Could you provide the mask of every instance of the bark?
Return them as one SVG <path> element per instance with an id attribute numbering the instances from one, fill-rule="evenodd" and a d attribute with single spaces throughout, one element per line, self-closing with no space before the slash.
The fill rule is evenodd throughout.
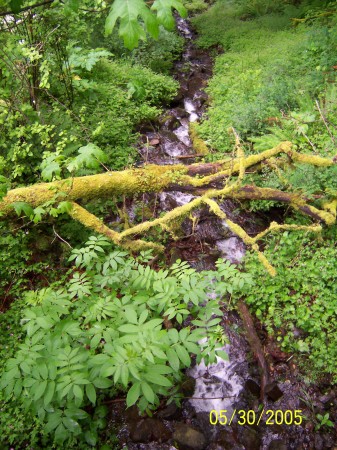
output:
<path id="1" fill-rule="evenodd" d="M 253 319 L 245 303 L 241 299 L 238 303 L 237 307 L 243 322 L 243 325 L 247 340 L 250 346 L 252 351 L 258 362 L 260 368 L 261 374 L 261 382 L 260 399 L 264 404 L 265 396 L 265 390 L 266 386 L 269 382 L 269 368 L 265 357 L 263 348 L 259 338 L 255 330 Z"/>

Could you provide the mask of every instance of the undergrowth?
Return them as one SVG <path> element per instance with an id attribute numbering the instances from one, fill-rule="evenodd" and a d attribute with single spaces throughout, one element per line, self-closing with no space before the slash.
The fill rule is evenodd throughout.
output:
<path id="1" fill-rule="evenodd" d="M 335 226 L 319 239 L 313 240 L 303 234 L 294 232 L 290 233 L 285 232 L 280 236 L 274 236 L 266 240 L 265 256 L 272 262 L 277 271 L 276 277 L 272 278 L 267 274 L 254 254 L 249 254 L 245 259 L 245 269 L 252 274 L 255 282 L 244 295 L 247 303 L 251 309 L 266 327 L 269 334 L 279 342 L 283 350 L 299 355 L 299 362 L 306 373 L 318 379 L 330 374 L 334 382 L 337 382 L 337 342 L 335 330 L 335 325 L 337 317 L 337 288 L 335 280 L 335 276 L 337 269 L 337 251 L 334 235 L 337 231 Z"/>
<path id="2" fill-rule="evenodd" d="M 233 125 L 242 138 L 264 134 L 282 115 L 300 108 L 302 96 L 308 96 L 313 100 L 319 96 L 328 84 L 335 81 L 334 67 L 337 56 L 337 51 L 335 46 L 337 29 L 334 15 L 326 22 L 316 22 L 314 27 L 307 25 L 292 26 L 291 18 L 301 16 L 303 12 L 294 6 L 283 4 L 282 8 L 274 6 L 256 14 L 254 19 L 242 16 L 242 4 L 225 0 L 219 0 L 209 10 L 193 19 L 195 25 L 200 34 L 198 44 L 205 49 L 216 45 L 222 47 L 224 53 L 216 58 L 213 78 L 210 81 L 207 91 L 210 97 L 211 103 L 199 128 L 199 132 L 209 145 L 219 152 L 229 152 L 232 148 L 232 142 L 226 130 Z"/>

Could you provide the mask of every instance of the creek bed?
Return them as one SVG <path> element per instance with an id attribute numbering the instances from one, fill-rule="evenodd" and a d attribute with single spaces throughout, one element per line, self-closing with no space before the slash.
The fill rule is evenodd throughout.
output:
<path id="1" fill-rule="evenodd" d="M 125 403 L 113 403 L 111 409 L 110 428 L 118 431 L 121 448 L 125 446 L 130 450 L 150 450 L 201 449 L 211 450 L 232 449 L 241 450 L 331 449 L 337 444 L 331 434 L 323 431 L 315 432 L 312 422 L 304 420 L 302 426 L 278 424 L 271 420 L 269 425 L 265 424 L 269 416 L 263 417 L 258 427 L 243 421 L 237 411 L 258 411 L 260 391 L 260 375 L 257 363 L 242 332 L 242 321 L 234 310 L 223 310 L 223 326 L 230 342 L 225 349 L 229 356 L 229 361 L 220 360 L 207 368 L 203 364 L 195 365 L 187 373 L 187 380 L 183 387 L 184 394 L 188 399 L 184 400 L 180 409 L 173 405 L 160 407 L 152 418 L 140 417 L 135 407 L 125 411 Z M 207 106 L 207 96 L 204 89 L 212 72 L 212 59 L 206 51 L 198 49 L 194 43 L 196 35 L 187 20 L 177 18 L 177 29 L 187 42 L 181 59 L 175 63 L 174 75 L 180 84 L 179 94 L 162 116 L 156 126 L 144 126 L 140 128 L 141 136 L 139 151 L 144 163 L 166 164 L 193 163 L 194 150 L 189 133 L 190 123 L 200 120 Z M 187 219 L 182 225 L 184 235 L 177 241 L 169 243 L 171 261 L 180 258 L 187 261 L 198 270 L 213 269 L 215 261 L 221 256 L 233 263 L 239 263 L 245 254 L 245 244 L 229 230 L 225 222 L 210 214 L 206 207 L 197 212 L 197 221 L 194 228 Z M 264 405 L 265 410 L 290 411 L 301 410 L 303 415 L 311 416 L 310 405 L 302 400 L 305 395 L 303 383 L 291 356 L 282 353 L 261 327 L 258 331 L 269 358 L 269 364 L 273 372 L 274 383 L 270 384 L 267 399 Z M 156 213 L 167 211 L 190 202 L 195 196 L 180 191 L 160 193 L 162 194 L 143 197 L 147 204 L 155 203 Z M 256 234 L 266 226 L 256 215 L 253 221 L 252 216 L 237 212 L 237 206 L 232 200 L 226 200 L 220 205 L 226 215 L 244 227 L 248 233 Z M 209 422 L 211 410 L 226 410 L 226 417 L 236 416 L 230 426 L 213 425 Z M 312 387 L 309 395 L 318 401 L 322 395 L 318 388 Z M 135 204 L 131 202 L 128 206 L 130 216 L 134 216 Z M 328 390 L 328 397 L 337 403 L 333 390 Z"/>

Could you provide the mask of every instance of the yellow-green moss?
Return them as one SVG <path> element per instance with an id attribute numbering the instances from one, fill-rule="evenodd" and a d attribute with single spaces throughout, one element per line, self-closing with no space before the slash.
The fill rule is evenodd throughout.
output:
<path id="1" fill-rule="evenodd" d="M 198 129 L 198 124 L 195 122 L 190 122 L 189 127 L 189 133 L 193 148 L 196 154 L 201 155 L 206 155 L 210 152 L 205 141 L 199 136 Z"/>

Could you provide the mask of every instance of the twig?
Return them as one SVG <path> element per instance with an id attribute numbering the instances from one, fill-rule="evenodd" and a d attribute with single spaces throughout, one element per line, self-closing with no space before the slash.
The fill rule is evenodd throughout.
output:
<path id="1" fill-rule="evenodd" d="M 319 103 L 317 99 L 315 99 L 315 102 L 318 110 L 325 126 L 327 130 L 334 145 L 336 145 L 336 142 L 333 135 L 332 134 L 329 128 L 325 118 L 323 114 L 319 105 Z"/>
<path id="2" fill-rule="evenodd" d="M 53 226 L 53 231 L 55 235 L 55 237 L 53 241 L 51 242 L 53 243 L 56 237 L 60 239 L 60 240 L 66 244 L 72 249 L 73 247 L 65 240 L 56 232 L 54 225 Z"/>

